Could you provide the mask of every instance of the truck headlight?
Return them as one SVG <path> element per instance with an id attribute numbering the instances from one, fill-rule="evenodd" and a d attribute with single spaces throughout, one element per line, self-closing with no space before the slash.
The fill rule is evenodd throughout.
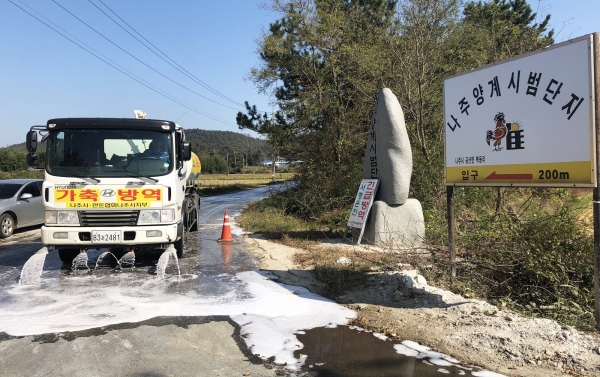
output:
<path id="1" fill-rule="evenodd" d="M 170 209 L 166 209 L 160 210 L 140 210 L 138 224 L 155 224 L 163 222 L 170 222 L 174 221 L 174 210 Z"/>
<path id="2" fill-rule="evenodd" d="M 57 211 L 47 211 L 49 210 L 45 211 L 45 223 L 48 224 L 56 224 L 57 222 Z"/>
<path id="3" fill-rule="evenodd" d="M 173 209 L 169 209 L 167 210 L 161 210 L 161 222 L 170 222 L 174 221 L 174 211 Z"/>
<path id="4" fill-rule="evenodd" d="M 140 210 L 138 224 L 146 224 L 159 223 L 160 221 L 160 210 Z"/>
<path id="5" fill-rule="evenodd" d="M 50 224 L 79 224 L 79 221 L 77 211 L 60 211 L 52 210 L 45 212 L 45 223 Z"/>
<path id="6" fill-rule="evenodd" d="M 77 216 L 77 211 L 57 211 L 57 223 L 60 224 L 79 224 L 78 215 Z"/>

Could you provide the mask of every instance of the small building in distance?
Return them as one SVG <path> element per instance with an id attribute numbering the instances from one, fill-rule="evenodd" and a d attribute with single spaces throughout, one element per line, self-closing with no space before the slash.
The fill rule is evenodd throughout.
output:
<path id="1" fill-rule="evenodd" d="M 286 168 L 300 165 L 304 162 L 302 161 L 287 161 L 283 159 L 279 159 L 281 160 L 275 162 L 276 168 Z M 262 165 L 265 166 L 272 166 L 273 161 L 271 159 L 267 159 L 262 161 Z"/>

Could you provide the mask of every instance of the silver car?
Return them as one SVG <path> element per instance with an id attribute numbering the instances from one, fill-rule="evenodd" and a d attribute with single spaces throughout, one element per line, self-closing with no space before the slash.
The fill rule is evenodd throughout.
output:
<path id="1" fill-rule="evenodd" d="M 0 238 L 6 238 L 12 235 L 15 229 L 36 225 L 43 224 L 45 219 L 45 210 L 41 193 L 43 180 L 39 179 L 10 179 L 10 180 L 0 180 Z"/>

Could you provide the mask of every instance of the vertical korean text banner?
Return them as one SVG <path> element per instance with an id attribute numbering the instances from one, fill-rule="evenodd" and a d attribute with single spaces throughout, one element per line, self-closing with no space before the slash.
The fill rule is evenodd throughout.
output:
<path id="1" fill-rule="evenodd" d="M 347 226 L 349 227 L 363 229 L 369 212 L 373 203 L 379 180 L 377 179 L 362 179 L 359 189 L 352 208 Z"/>
<path id="2" fill-rule="evenodd" d="M 593 65 L 593 36 L 591 34 L 543 49 L 444 79 L 445 171 L 447 185 L 496 186 L 550 186 L 554 187 L 579 186 L 590 187 L 595 186 L 595 143 Z"/>

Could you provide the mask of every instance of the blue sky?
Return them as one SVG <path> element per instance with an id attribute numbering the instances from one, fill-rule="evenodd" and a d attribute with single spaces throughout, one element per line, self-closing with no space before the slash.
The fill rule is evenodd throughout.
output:
<path id="1" fill-rule="evenodd" d="M 110 9 L 97 0 L 1 0 L 0 8 L 0 147 L 22 142 L 30 125 L 44 125 L 47 119 L 59 117 L 132 117 L 135 109 L 143 110 L 153 119 L 177 120 L 183 127 L 240 132 L 234 120 L 237 112 L 244 109 L 240 104 L 247 100 L 263 111 L 271 111 L 270 98 L 258 93 L 252 82 L 245 80 L 251 68 L 259 64 L 256 41 L 278 15 L 259 6 L 263 0 L 179 0 L 171 1 L 145 0 L 102 0 Z M 551 23 L 557 33 L 557 42 L 600 30 L 594 19 L 600 12 L 600 0 L 529 0 L 532 8 L 540 14 L 552 14 Z M 14 5 L 10 1 L 18 5 L 89 50 L 86 44 L 101 54 L 169 96 L 189 105 L 192 109 L 169 99 L 118 71 L 61 36 Z M 146 39 L 194 77 L 190 79 L 146 48 L 97 9 L 92 3 L 118 21 L 112 10 Z M 99 35 L 61 8 L 58 3 L 104 36 Z M 206 84 L 213 90 L 207 89 L 196 81 Z M 128 29 L 137 38 L 144 40 L 132 30 Z M 243 131 L 253 137 L 257 134 Z"/>

